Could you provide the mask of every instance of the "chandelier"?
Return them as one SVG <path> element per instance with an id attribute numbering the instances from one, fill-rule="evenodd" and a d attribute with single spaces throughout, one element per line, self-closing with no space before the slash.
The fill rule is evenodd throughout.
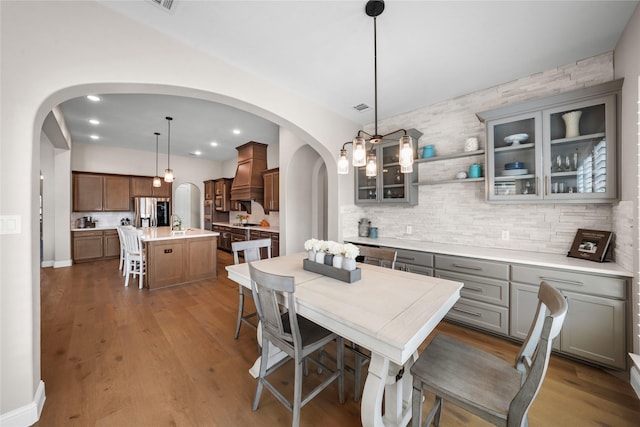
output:
<path id="1" fill-rule="evenodd" d="M 381 135 L 378 132 L 378 100 L 377 77 L 377 36 L 376 19 L 384 10 L 384 0 L 369 0 L 365 7 L 365 11 L 368 16 L 373 17 L 374 29 L 374 129 L 373 135 L 361 130 L 354 139 L 343 144 L 338 161 L 338 174 L 348 174 L 349 170 L 349 161 L 347 155 L 346 144 L 353 144 L 353 157 L 352 166 L 359 167 L 365 166 L 365 174 L 372 177 L 377 175 L 377 168 L 376 153 L 374 149 L 375 145 L 384 141 L 389 141 L 388 137 L 392 135 L 402 133 L 402 135 L 399 139 L 398 154 L 400 169 L 402 173 L 409 173 L 413 172 L 414 153 L 413 144 L 413 139 L 404 128 Z M 367 151 L 367 142 L 371 148 Z"/>
<path id="2" fill-rule="evenodd" d="M 154 135 L 156 136 L 156 164 L 155 175 L 153 179 L 153 187 L 161 187 L 161 179 L 158 175 L 158 138 L 160 134 L 161 133 L 155 132 L 154 131 Z"/>

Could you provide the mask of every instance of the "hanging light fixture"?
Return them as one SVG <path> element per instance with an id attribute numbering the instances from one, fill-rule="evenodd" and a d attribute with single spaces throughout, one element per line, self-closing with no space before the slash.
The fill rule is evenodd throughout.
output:
<path id="1" fill-rule="evenodd" d="M 369 0 L 365 7 L 365 11 L 368 16 L 373 17 L 374 27 L 374 117 L 375 130 L 373 135 L 361 130 L 354 139 L 343 144 L 338 161 L 338 174 L 348 174 L 349 170 L 349 161 L 347 155 L 346 144 L 353 144 L 353 159 L 352 166 L 359 167 L 365 166 L 365 170 L 366 176 L 377 176 L 377 170 L 376 155 L 374 149 L 375 145 L 381 142 L 386 141 L 389 136 L 400 133 L 404 134 L 399 138 L 398 155 L 400 168 L 402 173 L 412 173 L 414 158 L 413 138 L 409 135 L 405 129 L 401 129 L 382 135 L 378 134 L 377 58 L 377 36 L 376 19 L 384 10 L 384 0 Z M 368 142 L 370 146 L 369 151 L 365 148 Z"/>
<path id="2" fill-rule="evenodd" d="M 170 167 L 170 124 L 173 119 L 172 117 L 166 117 L 166 119 L 168 123 L 168 158 L 167 169 L 165 169 L 164 180 L 164 181 L 169 183 L 173 182 L 174 178 L 173 172 L 171 168 Z"/>
<path id="3" fill-rule="evenodd" d="M 154 131 L 154 135 L 156 136 L 156 162 L 155 175 L 153 179 L 153 187 L 161 187 L 161 179 L 158 175 L 158 138 L 160 134 L 161 133 L 155 132 Z"/>

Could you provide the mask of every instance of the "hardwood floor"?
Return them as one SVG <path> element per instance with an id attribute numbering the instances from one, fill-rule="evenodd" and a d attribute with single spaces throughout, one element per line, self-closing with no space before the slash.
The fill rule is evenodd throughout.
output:
<path id="1" fill-rule="evenodd" d="M 38 426 L 290 426 L 291 414 L 265 390 L 257 412 L 250 410 L 257 383 L 247 372 L 257 357 L 255 331 L 243 325 L 238 341 L 233 339 L 237 310 L 238 287 L 228 279 L 223 266 L 233 262 L 230 254 L 219 251 L 218 279 L 154 291 L 138 290 L 136 286 L 124 287 L 117 260 L 74 265 L 68 268 L 41 269 L 42 372 L 47 398 Z M 529 414 L 530 426 L 638 426 L 640 422 L 640 403 L 628 383 L 601 370 L 552 355 L 549 370 L 541 391 Z M 335 383 L 302 408 L 301 426 L 360 426 L 360 408 L 353 400 L 353 376 L 346 374 L 347 403 L 339 405 Z M 518 345 L 495 337 L 443 322 L 437 331 L 449 334 L 511 360 L 516 356 Z M 442 426 L 481 426 L 487 424 L 472 415 L 445 403 Z M 293 371 L 288 364 L 278 373 L 283 390 L 292 390 Z M 312 372 L 305 380 L 311 384 L 319 379 Z"/>

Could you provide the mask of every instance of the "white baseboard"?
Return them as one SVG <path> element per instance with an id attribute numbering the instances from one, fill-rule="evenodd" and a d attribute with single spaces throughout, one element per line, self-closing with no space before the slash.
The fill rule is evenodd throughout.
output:
<path id="1" fill-rule="evenodd" d="M 37 422 L 39 419 L 46 399 L 44 382 L 40 379 L 33 401 L 24 406 L 3 414 L 0 414 L 0 425 L 3 427 L 25 427 L 30 426 Z"/>
<path id="2" fill-rule="evenodd" d="M 632 366 L 630 370 L 630 383 L 636 394 L 640 399 L 640 356 L 635 354 L 630 353 L 631 358 L 633 362 Z"/>
<path id="3" fill-rule="evenodd" d="M 43 268 L 52 267 L 54 265 L 54 261 L 51 260 L 41 261 L 41 267 Z"/>
<path id="4" fill-rule="evenodd" d="M 73 266 L 72 265 L 72 260 L 66 260 L 62 261 L 55 261 L 53 265 L 54 268 L 67 267 Z"/>

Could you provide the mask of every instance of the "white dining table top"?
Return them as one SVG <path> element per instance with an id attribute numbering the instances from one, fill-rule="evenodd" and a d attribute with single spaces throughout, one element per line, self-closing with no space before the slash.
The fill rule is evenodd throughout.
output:
<path id="1" fill-rule="evenodd" d="M 352 341 L 381 355 L 400 365 L 404 364 L 442 319 L 458 299 L 463 283 L 359 263 L 362 279 L 351 284 L 302 269 L 303 261 L 307 252 L 253 262 L 256 268 L 269 273 L 295 277 L 295 292 L 298 313 Z M 246 287 L 250 287 L 248 264 L 226 266 L 229 278 Z"/>

